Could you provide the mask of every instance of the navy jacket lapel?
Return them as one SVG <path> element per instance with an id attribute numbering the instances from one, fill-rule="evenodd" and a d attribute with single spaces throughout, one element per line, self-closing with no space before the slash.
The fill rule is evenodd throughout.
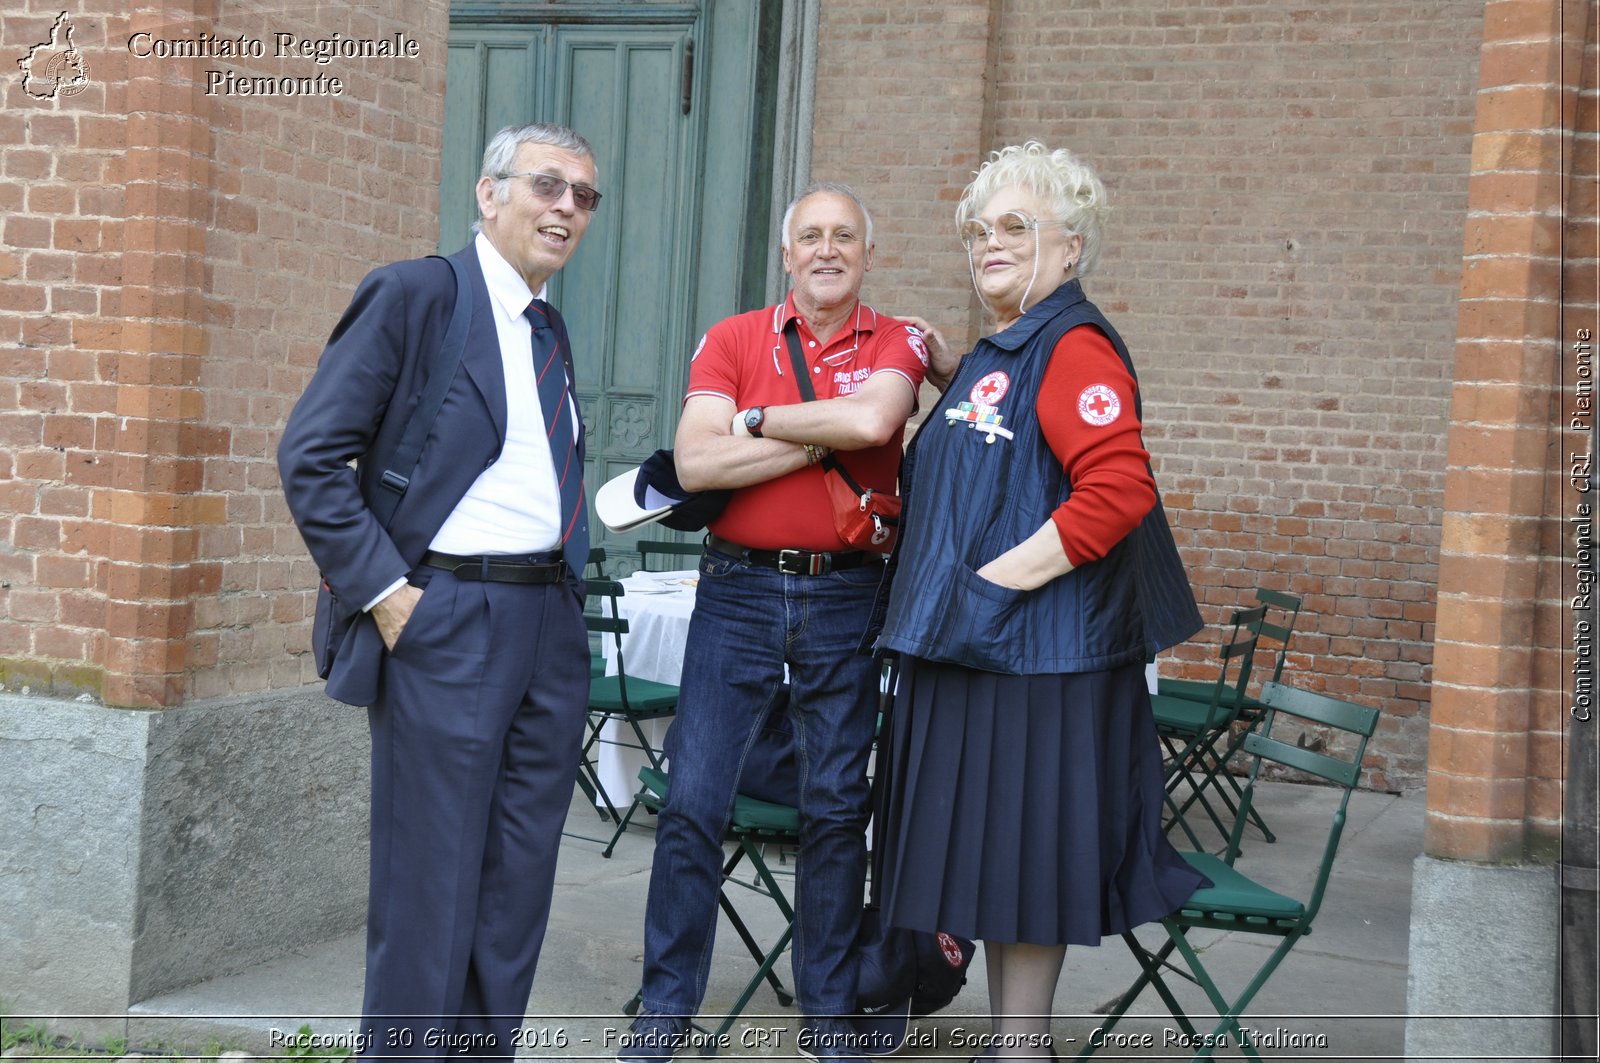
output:
<path id="1" fill-rule="evenodd" d="M 474 285 L 474 310 L 468 344 L 463 356 L 463 367 L 481 395 L 495 428 L 497 438 L 503 442 L 507 428 L 507 401 L 502 360 L 491 298 L 482 274 L 474 243 L 470 243 L 453 257 L 457 262 L 465 264 Z"/>

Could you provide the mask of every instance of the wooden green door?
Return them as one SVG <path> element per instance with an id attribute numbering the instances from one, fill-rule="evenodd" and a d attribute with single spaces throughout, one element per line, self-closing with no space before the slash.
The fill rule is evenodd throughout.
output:
<path id="1" fill-rule="evenodd" d="M 493 20 L 484 15 L 453 22 L 447 71 L 445 148 L 441 194 L 441 252 L 448 253 L 466 244 L 475 214 L 473 192 L 486 139 L 503 125 L 552 120 L 576 129 L 594 145 L 602 201 L 574 258 L 550 284 L 549 298 L 563 313 L 572 336 L 579 394 L 589 435 L 587 479 L 590 498 L 605 480 L 671 443 L 697 335 L 712 321 L 738 310 L 756 259 L 746 253 L 751 236 L 765 249 L 768 187 L 756 146 L 764 143 L 758 110 L 762 20 L 776 5 L 706 0 L 696 5 L 663 6 L 656 21 L 643 21 L 640 4 L 624 10 L 602 5 L 583 23 Z M 611 550 L 625 549 L 637 534 L 619 540 L 597 525 L 595 541 Z M 725 114 L 728 95 L 744 102 L 731 122 Z M 716 44 L 719 63 L 696 63 Z"/>

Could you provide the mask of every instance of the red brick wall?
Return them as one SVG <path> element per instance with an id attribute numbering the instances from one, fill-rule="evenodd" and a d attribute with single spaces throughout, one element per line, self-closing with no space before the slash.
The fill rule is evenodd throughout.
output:
<path id="1" fill-rule="evenodd" d="M 294 6 L 291 28 L 305 36 L 383 39 L 401 31 L 420 41 L 418 59 L 337 60 L 326 65 L 269 58 L 237 66 L 241 73 L 265 75 L 331 73 L 344 82 L 338 98 L 303 97 L 264 112 L 256 100 L 237 97 L 219 101 L 208 257 L 211 268 L 209 354 L 201 384 L 211 403 L 207 420 L 228 430 L 227 445 L 204 460 L 204 489 L 227 499 L 226 519 L 200 535 L 199 557 L 220 567 L 219 592 L 197 603 L 192 643 L 196 655 L 191 696 L 202 697 L 298 685 L 316 678 L 306 652 L 317 576 L 282 499 L 275 459 L 279 432 L 360 277 L 380 263 L 433 252 L 438 238 L 438 203 L 448 11 L 446 0 L 415 4 L 356 5 L 330 0 L 307 8 Z M 258 33 L 278 26 L 246 4 L 227 5 L 219 24 L 228 32 Z"/>
<path id="2" fill-rule="evenodd" d="M 956 176 L 971 173 L 988 139 L 991 103 L 987 97 L 995 22 L 994 0 L 871 0 L 861 3 L 821 5 L 811 177 L 847 181 L 860 192 L 874 214 L 876 251 L 864 292 L 867 299 L 887 312 L 920 315 L 947 330 L 964 331 L 975 309 L 967 283 L 954 275 L 953 267 L 964 269 L 952 219 L 962 185 Z"/>
<path id="3" fill-rule="evenodd" d="M 310 666 L 285 650 L 305 643 L 314 576 L 280 498 L 273 456 L 277 432 L 357 278 L 374 263 L 427 251 L 435 243 L 446 5 L 410 4 L 404 22 L 330 1 L 266 12 L 253 5 L 148 3 L 115 15 L 80 7 L 69 12 L 91 82 L 80 95 L 36 101 L 8 76 L 0 132 L 0 209 L 5 215 L 0 265 L 0 525 L 11 548 L 0 555 L 0 681 L 40 692 L 96 692 L 111 704 L 155 707 L 200 697 L 301 684 Z M 423 58 L 313 61 L 273 58 L 273 33 L 372 39 L 402 29 L 424 42 Z M 131 56 L 127 42 L 141 29 L 162 38 L 245 35 L 267 41 L 266 59 L 168 59 Z M 205 94 L 205 70 L 221 68 L 243 75 L 339 76 L 342 96 L 250 97 Z M 57 11 L 0 18 L 0 45 L 8 62 L 48 36 Z"/>
<path id="4" fill-rule="evenodd" d="M 1339 0 L 1314 6 L 1155 0 L 1007 0 L 965 5 L 880 1 L 824 8 L 813 173 L 855 181 L 879 213 L 879 267 L 867 281 L 880 305 L 941 315 L 959 331 L 974 318 L 965 265 L 950 231 L 954 198 L 986 150 L 1031 138 L 1074 149 L 1100 169 L 1114 208 L 1105 257 L 1085 286 L 1130 342 L 1146 396 L 1147 439 L 1207 620 L 1218 621 L 1258 584 L 1297 592 L 1306 602 L 1287 677 L 1382 708 L 1386 714 L 1369 763 L 1370 786 L 1416 787 L 1423 776 L 1447 429 L 1483 2 L 1444 0 L 1405 7 Z M 897 142 L 930 142 L 949 153 L 928 152 L 900 164 L 868 147 L 889 114 Z M 1173 653 L 1165 673 L 1210 674 L 1213 633 Z M 890 37 L 931 63 L 919 78 L 902 62 L 878 62 Z M 987 82 L 975 79 L 981 12 L 994 31 Z M 956 84 L 985 99 L 955 102 Z M 972 124 L 980 108 L 993 127 Z"/>
<path id="5" fill-rule="evenodd" d="M 100 690 L 107 649 L 104 627 L 113 543 L 103 517 L 110 513 L 115 470 L 110 454 L 115 436 L 122 332 L 123 247 L 129 239 L 125 152 L 130 148 L 124 85 L 116 50 L 105 47 L 109 5 L 96 4 L 73 11 L 76 44 L 87 58 L 89 83 L 81 93 L 44 101 L 27 95 L 20 77 L 6 75 L 0 123 L 0 240 L 0 523 L 7 546 L 0 554 L 0 664 L 7 686 Z M 49 39 L 59 10 L 42 9 L 0 17 L 0 39 L 8 65 Z"/>

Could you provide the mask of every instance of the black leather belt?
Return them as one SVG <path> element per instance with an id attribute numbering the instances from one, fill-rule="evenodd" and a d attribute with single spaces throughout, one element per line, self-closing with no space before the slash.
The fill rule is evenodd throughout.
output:
<path id="1" fill-rule="evenodd" d="M 567 575 L 567 567 L 560 554 L 552 552 L 539 554 L 463 556 L 430 551 L 422 559 L 422 565 L 449 570 L 460 580 L 531 584 L 551 584 L 563 581 Z"/>
<path id="2" fill-rule="evenodd" d="M 758 566 L 776 569 L 787 574 L 816 576 L 830 572 L 856 568 L 866 564 L 885 561 L 883 555 L 859 550 L 851 551 L 825 552 L 796 549 L 766 550 L 747 547 L 712 534 L 707 538 L 707 545 L 716 551 L 739 558 Z"/>

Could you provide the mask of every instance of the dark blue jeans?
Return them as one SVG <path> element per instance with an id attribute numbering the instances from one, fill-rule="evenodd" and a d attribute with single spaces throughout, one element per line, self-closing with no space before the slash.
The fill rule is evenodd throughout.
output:
<path id="1" fill-rule="evenodd" d="M 744 758 L 788 674 L 799 780 L 801 827 L 793 959 L 796 994 L 803 1014 L 825 1016 L 855 1010 L 856 971 L 851 952 L 863 900 L 869 791 L 866 772 L 875 723 L 879 671 L 871 658 L 858 652 L 884 566 L 877 563 L 820 576 L 788 575 L 709 550 L 702 559 L 677 713 L 666 740 L 670 777 L 669 798 L 659 817 L 646 915 L 642 1002 L 647 1012 L 695 1016 L 705 991 L 715 929 L 724 839 Z"/>

